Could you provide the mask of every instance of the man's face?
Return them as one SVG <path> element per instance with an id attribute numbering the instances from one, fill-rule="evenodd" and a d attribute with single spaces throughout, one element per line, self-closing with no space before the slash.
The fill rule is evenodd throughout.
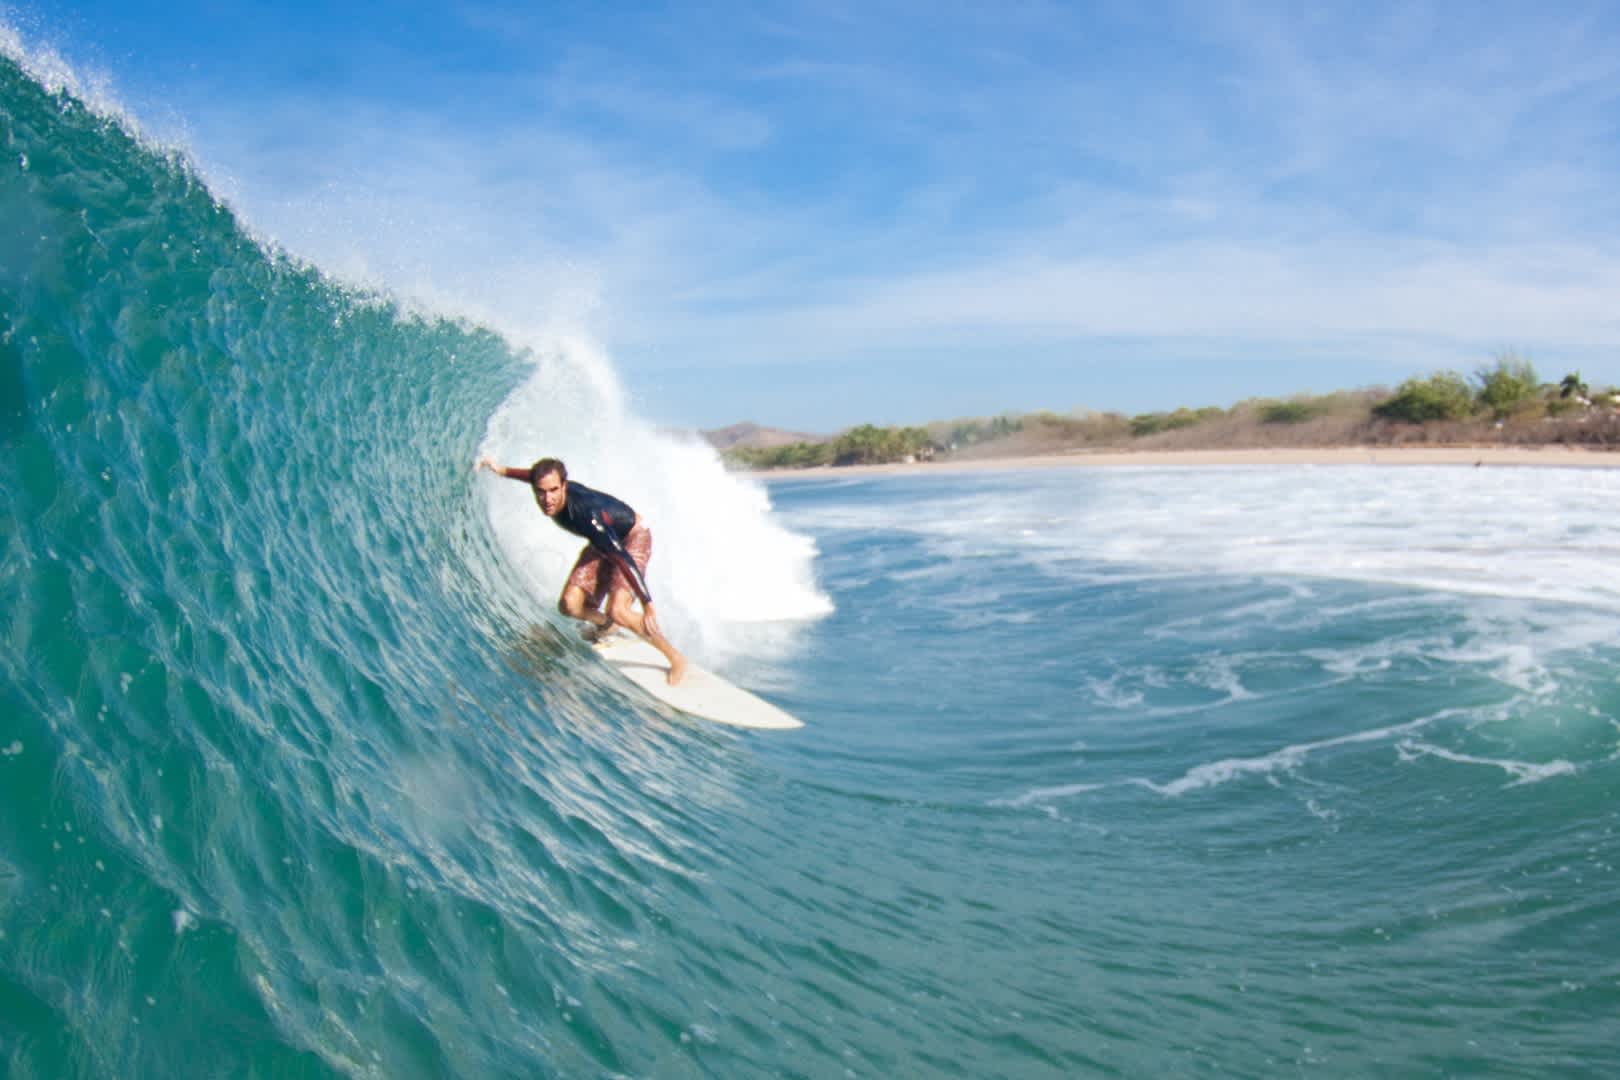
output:
<path id="1" fill-rule="evenodd" d="M 563 508 L 566 501 L 566 486 L 557 473 L 550 472 L 537 479 L 534 485 L 535 499 L 546 516 L 555 517 Z"/>

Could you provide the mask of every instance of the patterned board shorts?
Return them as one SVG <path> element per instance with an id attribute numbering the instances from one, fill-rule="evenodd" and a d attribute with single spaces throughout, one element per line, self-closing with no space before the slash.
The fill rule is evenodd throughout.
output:
<path id="1" fill-rule="evenodd" d="M 588 544 L 581 553 L 568 577 L 567 586 L 578 586 L 586 594 L 588 607 L 599 610 L 610 595 L 621 590 L 634 594 L 634 590 L 624 571 Z M 625 537 L 622 544 L 645 579 L 652 548 L 651 531 L 644 525 L 638 523 Z"/>

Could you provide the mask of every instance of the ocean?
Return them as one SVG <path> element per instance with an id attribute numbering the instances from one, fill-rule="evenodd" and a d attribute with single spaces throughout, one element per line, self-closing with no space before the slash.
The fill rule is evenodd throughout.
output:
<path id="1" fill-rule="evenodd" d="M 14 47 L 0 52 L 0 989 L 0 1077 L 546 1077 L 1603 1076 L 1620 1074 L 1620 473 L 1611 470 L 1391 467 L 1054 470 L 761 479 L 728 475 L 708 447 L 640 420 L 608 357 L 585 340 L 534 340 L 335 279 L 253 232 L 181 155 L 153 146 Z M 795 733 L 745 733 L 674 716 L 615 679 L 554 609 L 576 543 L 542 519 L 523 487 L 471 471 L 483 452 L 517 465 L 548 453 L 652 519 L 651 583 L 671 636 L 697 658 L 806 720 Z"/>

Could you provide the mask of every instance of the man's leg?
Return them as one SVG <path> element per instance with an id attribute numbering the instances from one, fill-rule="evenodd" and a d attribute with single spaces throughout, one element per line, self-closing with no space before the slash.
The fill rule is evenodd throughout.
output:
<path id="1" fill-rule="evenodd" d="M 612 622 L 628 629 L 656 647 L 671 664 L 667 681 L 671 685 L 676 685 L 685 677 L 687 662 L 683 655 L 658 631 L 647 627 L 642 613 L 635 609 L 632 595 L 628 587 L 614 589 L 609 599 L 609 614 Z"/>
<path id="2" fill-rule="evenodd" d="M 611 626 L 613 621 L 609 616 L 588 603 L 588 598 L 584 588 L 570 583 L 564 589 L 559 601 L 559 610 L 566 616 L 589 623 L 599 631 L 603 630 Z"/>
<path id="3" fill-rule="evenodd" d="M 581 551 L 570 573 L 560 597 L 558 607 L 563 615 L 589 623 L 592 629 L 587 632 L 587 640 L 596 641 L 612 628 L 612 621 L 602 610 L 605 597 L 601 575 L 605 570 L 604 559 L 587 544 Z"/>

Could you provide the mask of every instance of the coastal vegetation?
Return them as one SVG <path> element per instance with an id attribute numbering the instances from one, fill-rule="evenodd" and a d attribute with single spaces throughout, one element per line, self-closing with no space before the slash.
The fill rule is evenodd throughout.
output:
<path id="1" fill-rule="evenodd" d="M 936 446 L 928 430 L 917 427 L 883 427 L 867 424 L 849 430 L 831 439 L 816 441 L 798 441 L 775 447 L 737 446 L 725 451 L 724 455 L 731 463 L 750 468 L 799 468 L 830 465 L 877 464 L 931 457 Z"/>
<path id="2" fill-rule="evenodd" d="M 731 465 L 749 470 L 936 460 L 964 460 L 1108 450 L 1180 450 L 1340 446 L 1571 444 L 1620 447 L 1620 390 L 1590 387 L 1576 371 L 1556 383 L 1543 383 L 1529 359 L 1508 352 L 1467 376 L 1446 369 L 1406 380 L 1394 389 L 1377 388 L 1275 399 L 1249 399 L 1225 408 L 1211 406 L 1129 415 L 1111 412 L 1033 413 L 938 421 L 921 426 L 887 427 L 866 424 L 825 439 L 804 438 L 779 446 L 735 445 L 722 452 Z"/>

